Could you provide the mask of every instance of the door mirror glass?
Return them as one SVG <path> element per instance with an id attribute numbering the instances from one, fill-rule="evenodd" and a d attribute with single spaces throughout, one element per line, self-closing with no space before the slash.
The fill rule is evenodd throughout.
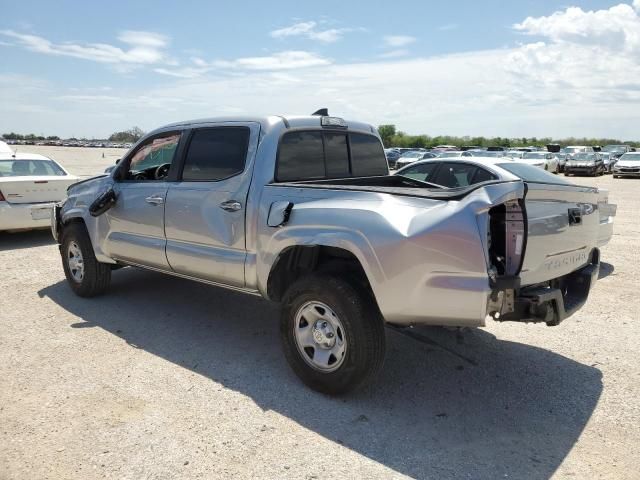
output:
<path id="1" fill-rule="evenodd" d="M 117 197 L 114 190 L 110 187 L 107 191 L 102 194 L 90 205 L 89 210 L 90 214 L 95 217 L 100 216 L 112 207 L 116 202 Z"/>

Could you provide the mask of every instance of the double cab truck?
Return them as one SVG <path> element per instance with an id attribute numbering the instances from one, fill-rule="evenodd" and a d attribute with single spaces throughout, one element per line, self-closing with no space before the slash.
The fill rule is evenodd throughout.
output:
<path id="1" fill-rule="evenodd" d="M 141 267 L 262 297 L 281 304 L 280 334 L 286 359 L 302 381 L 312 388 L 332 395 L 349 391 L 372 379 L 382 366 L 385 353 L 385 323 L 400 327 L 427 325 L 455 327 L 483 327 L 487 321 L 541 322 L 555 326 L 581 308 L 598 276 L 601 246 L 611 237 L 615 206 L 607 204 L 607 193 L 594 188 L 576 186 L 536 168 L 533 182 L 519 177 L 485 178 L 475 184 L 467 176 L 458 178 L 459 187 L 450 188 L 390 173 L 377 129 L 368 124 L 343 120 L 321 111 L 309 116 L 218 118 L 176 123 L 157 129 L 138 141 L 110 173 L 71 185 L 67 199 L 53 208 L 52 231 L 59 244 L 65 276 L 74 292 L 85 298 L 104 293 L 115 269 L 125 266 Z"/>

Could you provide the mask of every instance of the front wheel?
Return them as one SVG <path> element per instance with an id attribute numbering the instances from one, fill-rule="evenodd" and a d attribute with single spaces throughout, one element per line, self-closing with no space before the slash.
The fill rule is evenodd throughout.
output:
<path id="1" fill-rule="evenodd" d="M 82 297 L 91 297 L 101 294 L 108 288 L 111 277 L 111 266 L 97 261 L 95 256 L 89 235 L 84 225 L 79 223 L 72 223 L 63 229 L 60 249 L 64 272 L 70 286 L 75 293 Z"/>
<path id="2" fill-rule="evenodd" d="M 342 279 L 328 275 L 309 275 L 298 280 L 289 289 L 284 298 L 280 327 L 280 334 L 286 359 L 294 371 L 305 384 L 316 391 L 329 394 L 341 394 L 357 388 L 373 379 L 383 365 L 385 353 L 385 332 L 383 319 L 373 299 L 366 291 Z"/>

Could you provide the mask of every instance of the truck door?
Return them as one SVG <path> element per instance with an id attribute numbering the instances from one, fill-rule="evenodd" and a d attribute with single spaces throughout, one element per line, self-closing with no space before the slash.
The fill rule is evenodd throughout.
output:
<path id="1" fill-rule="evenodd" d="M 260 124 L 251 122 L 229 122 L 220 124 L 212 124 L 194 129 L 190 133 L 178 181 L 170 184 L 166 197 L 165 214 L 166 255 L 171 268 L 177 273 L 232 286 L 244 287 L 246 250 L 245 233 L 246 202 L 252 175 L 253 159 L 256 152 Z"/>
<path id="2" fill-rule="evenodd" d="M 150 138 L 138 147 L 121 165 L 122 177 L 113 185 L 117 196 L 116 204 L 104 214 L 110 227 L 105 242 L 105 251 L 111 258 L 162 269 L 169 269 L 165 253 L 164 216 L 164 206 L 171 170 L 175 168 L 176 151 L 181 137 L 181 132 L 168 132 Z"/>

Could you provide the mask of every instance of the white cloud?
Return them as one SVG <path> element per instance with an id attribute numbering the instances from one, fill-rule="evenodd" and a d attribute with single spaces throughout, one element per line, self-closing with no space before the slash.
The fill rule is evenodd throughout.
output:
<path id="1" fill-rule="evenodd" d="M 346 28 L 334 28 L 323 30 L 318 29 L 318 23 L 314 21 L 308 21 L 306 22 L 299 22 L 287 27 L 281 28 L 270 32 L 271 37 L 280 39 L 287 37 L 298 36 L 326 43 L 333 43 L 341 39 L 345 33 L 352 31 L 354 29 Z"/>
<path id="2" fill-rule="evenodd" d="M 605 10 L 585 11 L 578 7 L 570 7 L 563 11 L 558 11 L 549 16 L 535 17 L 528 17 L 522 22 L 514 25 L 514 29 L 528 35 L 545 37 L 555 43 L 585 44 L 613 48 L 621 48 L 627 51 L 637 51 L 640 46 L 640 19 L 636 11 L 631 5 L 620 4 Z"/>
<path id="3" fill-rule="evenodd" d="M 628 3 L 594 11 L 570 8 L 542 17 L 528 17 L 514 27 L 523 34 L 524 44 L 509 48 L 425 58 L 404 58 L 411 40 L 391 40 L 382 54 L 385 58 L 359 63 L 338 63 L 312 52 L 293 50 L 226 60 L 209 59 L 194 51 L 189 62 L 178 68 L 163 64 L 152 64 L 157 73 L 174 77 L 143 88 L 119 88 L 112 91 L 71 91 L 17 77 L 9 71 L 0 76 L 0 101 L 5 115 L 0 116 L 0 128 L 65 135 L 106 135 L 132 123 L 148 129 L 176 120 L 243 112 L 255 114 L 304 114 L 326 105 L 332 114 L 374 123 L 394 123 L 402 130 L 414 133 L 527 137 L 605 136 L 623 139 L 639 139 L 640 103 L 640 48 L 637 43 L 640 30 L 640 0 L 632 8 Z M 149 41 L 138 38 L 137 46 L 153 48 Z M 40 105 L 43 114 L 27 115 L 25 109 L 35 110 Z"/>
<path id="4" fill-rule="evenodd" d="M 164 35 L 152 32 L 140 31 L 123 31 L 118 35 L 118 39 L 122 42 L 136 46 L 143 46 L 155 48 L 161 48 L 166 47 L 169 43 L 169 38 Z"/>
<path id="5" fill-rule="evenodd" d="M 453 23 L 448 24 L 442 25 L 437 28 L 437 30 L 442 31 L 447 31 L 454 30 L 460 27 L 458 26 L 460 25 Z"/>
<path id="6" fill-rule="evenodd" d="M 156 68 L 154 71 L 161 74 L 181 78 L 194 78 L 202 76 L 210 72 L 215 71 L 221 73 L 250 70 L 278 71 L 283 70 L 294 70 L 326 65 L 332 64 L 331 60 L 320 56 L 314 53 L 305 51 L 284 51 L 265 56 L 249 57 L 244 57 L 232 60 L 216 60 L 208 62 L 198 57 L 191 59 L 194 65 L 190 67 L 183 67 L 171 69 L 163 68 Z"/>
<path id="7" fill-rule="evenodd" d="M 409 55 L 409 51 L 405 49 L 395 49 L 397 50 L 392 50 L 378 55 L 380 59 L 381 58 L 395 58 L 404 57 Z"/>
<path id="8" fill-rule="evenodd" d="M 383 37 L 383 40 L 386 46 L 391 47 L 401 47 L 406 46 L 415 42 L 416 38 L 411 36 L 403 35 L 388 35 Z"/>
<path id="9" fill-rule="evenodd" d="M 507 56 L 504 66 L 523 86 L 518 90 L 524 95 L 524 85 L 529 89 L 527 97 L 533 102 L 558 101 L 564 103 L 572 99 L 592 104 L 615 103 L 623 99 L 630 105 L 638 102 L 640 90 L 640 17 L 636 10 L 640 2 L 636 2 L 633 7 L 627 4 L 619 4 L 608 9 L 585 11 L 577 7 L 570 7 L 547 16 L 526 18 L 523 22 L 514 25 L 514 29 L 527 35 L 541 37 L 542 41 L 526 44 L 515 50 Z"/>
<path id="10" fill-rule="evenodd" d="M 165 50 L 170 40 L 166 37 L 152 32 L 132 31 L 125 31 L 120 34 L 118 39 L 130 47 L 125 49 L 108 44 L 100 43 L 56 43 L 37 35 L 21 33 L 10 30 L 0 30 L 0 34 L 13 39 L 22 47 L 30 51 L 48 55 L 65 56 L 103 63 L 118 64 L 143 64 L 172 63 L 166 54 Z"/>

